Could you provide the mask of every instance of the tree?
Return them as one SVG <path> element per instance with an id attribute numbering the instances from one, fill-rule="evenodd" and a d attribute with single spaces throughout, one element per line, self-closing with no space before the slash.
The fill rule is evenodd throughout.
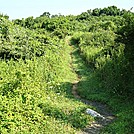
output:
<path id="1" fill-rule="evenodd" d="M 9 16 L 8 15 L 0 14 L 0 18 L 3 17 L 6 19 L 9 19 Z"/>
<path id="2" fill-rule="evenodd" d="M 99 16 L 100 14 L 100 9 L 96 8 L 92 11 L 92 15 L 95 16 Z"/>
<path id="3" fill-rule="evenodd" d="M 109 6 L 108 8 L 104 8 L 100 10 L 100 15 L 104 14 L 107 15 L 114 16 L 122 14 L 121 13 L 120 9 L 119 9 L 115 6 Z"/>
<path id="4" fill-rule="evenodd" d="M 49 12 L 45 12 L 41 15 L 40 16 L 40 17 L 47 16 L 45 17 L 50 17 L 51 14 Z"/>
<path id="5" fill-rule="evenodd" d="M 34 24 L 34 20 L 33 16 L 26 18 L 25 21 L 25 27 L 28 27 L 29 28 L 33 26 Z"/>
<path id="6" fill-rule="evenodd" d="M 78 20 L 83 20 L 88 18 L 89 16 L 90 15 L 86 12 L 84 12 L 79 15 L 77 17 Z"/>

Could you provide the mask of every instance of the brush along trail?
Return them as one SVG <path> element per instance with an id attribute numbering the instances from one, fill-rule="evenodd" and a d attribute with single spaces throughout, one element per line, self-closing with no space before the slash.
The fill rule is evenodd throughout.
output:
<path id="1" fill-rule="evenodd" d="M 114 121 L 115 119 L 115 117 L 110 109 L 107 105 L 101 102 L 96 101 L 92 101 L 82 98 L 80 94 L 78 93 L 77 88 L 78 90 L 78 85 L 81 80 L 82 76 L 83 78 L 82 74 L 82 72 L 80 76 L 76 70 L 76 66 L 80 66 L 78 65 L 74 65 L 73 60 L 74 62 L 74 59 L 78 61 L 74 63 L 77 64 L 80 62 L 82 62 L 78 60 L 82 58 L 81 57 L 79 53 L 76 53 L 76 49 L 78 48 L 72 45 L 70 45 L 71 49 L 72 52 L 70 53 L 72 61 L 71 65 L 72 69 L 76 74 L 77 76 L 77 80 L 76 80 L 71 84 L 73 84 L 72 89 L 72 93 L 74 97 L 87 105 L 94 107 L 99 114 L 103 117 L 105 118 L 96 118 L 95 121 L 91 122 L 83 131 L 78 134 L 97 134 L 101 133 L 102 128 L 103 128 Z M 66 43 L 69 44 L 69 39 L 68 40 L 67 38 Z M 81 63 L 81 64 L 85 64 L 83 63 L 85 62 Z M 81 70 L 84 68 L 79 69 Z M 81 65 L 84 66 L 86 65 Z"/>
<path id="2" fill-rule="evenodd" d="M 99 118 L 93 122 L 86 128 L 83 130 L 84 131 L 80 133 L 83 134 L 99 134 L 101 129 L 111 123 L 112 123 L 115 118 L 115 117 L 112 113 L 108 108 L 107 105 L 100 102 L 92 101 L 81 98 L 81 97 L 77 92 L 77 85 L 80 79 L 79 78 L 77 82 L 76 80 L 73 84 L 72 93 L 76 99 L 78 99 L 82 102 L 88 105 L 92 106 L 96 108 L 98 113 L 100 113 L 104 118 L 102 119 L 101 117 L 99 120 Z"/>

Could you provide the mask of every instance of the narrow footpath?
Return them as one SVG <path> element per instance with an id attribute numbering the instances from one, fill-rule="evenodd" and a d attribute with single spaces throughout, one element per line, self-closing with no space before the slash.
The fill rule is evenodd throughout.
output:
<path id="1" fill-rule="evenodd" d="M 87 100 L 83 98 L 79 95 L 77 90 L 78 86 L 78 84 L 81 80 L 82 76 L 81 76 L 77 73 L 76 69 L 73 64 L 74 57 L 76 59 L 78 59 L 78 57 L 81 58 L 80 55 L 76 54 L 78 55 L 74 54 L 75 49 L 76 49 L 75 47 L 71 45 L 70 47 L 72 48 L 71 56 L 72 60 L 72 65 L 71 65 L 73 70 L 77 75 L 77 80 L 76 80 L 72 83 L 73 85 L 72 89 L 72 93 L 74 97 L 87 105 L 89 105 L 95 107 L 97 112 L 103 116 L 105 118 L 103 119 L 95 119 L 95 121 L 94 121 L 81 132 L 78 134 L 100 134 L 102 129 L 103 128 L 114 121 L 115 119 L 115 117 L 112 112 L 108 107 L 107 105 L 100 102 Z M 79 60 L 76 62 L 79 63 Z M 82 64 L 84 64 L 83 62 Z M 82 68 L 81 69 L 82 71 Z"/>
<path id="2" fill-rule="evenodd" d="M 80 95 L 78 95 L 77 90 L 77 85 L 79 81 L 75 81 L 73 84 L 72 93 L 73 94 L 75 98 L 79 99 L 79 100 L 87 105 L 88 105 L 92 106 L 96 108 L 98 113 L 99 113 L 105 118 L 103 119 L 98 119 L 93 122 L 86 128 L 84 130 L 81 134 L 100 134 L 101 129 L 111 123 L 112 123 L 115 118 L 115 117 L 112 113 L 108 108 L 107 105 L 103 104 L 99 102 L 92 101 L 86 100 L 80 97 Z"/>

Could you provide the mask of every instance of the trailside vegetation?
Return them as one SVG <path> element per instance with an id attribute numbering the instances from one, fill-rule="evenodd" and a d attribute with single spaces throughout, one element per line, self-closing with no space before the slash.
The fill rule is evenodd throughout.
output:
<path id="1" fill-rule="evenodd" d="M 79 84 L 78 91 L 81 96 L 87 99 L 105 102 L 112 108 L 117 117 L 116 121 L 104 129 L 102 133 L 114 133 L 125 134 L 134 133 L 133 127 L 134 121 L 133 101 L 134 87 L 134 60 L 134 13 L 130 11 L 121 10 L 114 6 L 101 9 L 97 8 L 93 10 L 89 10 L 76 16 L 72 15 L 65 16 L 60 14 L 56 15 L 52 15 L 48 12 L 44 12 L 41 16 L 35 18 L 31 16 L 25 19 L 18 19 L 10 21 L 8 15 L 0 14 L 0 133 L 9 133 L 13 134 L 20 133 L 71 133 L 76 133 L 86 127 L 94 119 L 88 115 L 85 114 L 86 105 L 74 99 L 71 94 L 72 82 L 77 79 L 76 73 L 72 69 L 71 52 L 71 48 L 69 45 L 69 38 L 70 40 L 70 45 L 74 45 L 78 49 L 78 53 L 81 57 L 87 69 L 81 68 L 83 71 L 78 71 L 82 77 L 82 81 Z M 86 79 L 82 76 L 86 75 Z M 77 65 L 76 70 L 79 68 Z"/>

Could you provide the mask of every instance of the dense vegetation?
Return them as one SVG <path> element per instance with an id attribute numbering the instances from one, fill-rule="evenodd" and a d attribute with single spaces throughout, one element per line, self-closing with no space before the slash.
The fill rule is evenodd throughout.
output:
<path id="1" fill-rule="evenodd" d="M 87 68 L 84 71 L 86 78 L 83 76 L 78 89 L 80 95 L 85 98 L 105 102 L 113 109 L 118 119 L 111 125 L 104 129 L 102 133 L 117 133 L 122 134 L 133 133 L 134 115 L 133 106 L 134 81 L 133 83 L 134 73 L 133 69 L 134 65 L 134 38 L 134 13 L 125 10 L 121 10 L 114 6 L 108 7 L 109 8 L 89 10 L 88 11 L 76 16 L 71 15 L 67 16 L 59 15 L 52 15 L 48 12 L 44 12 L 41 16 L 36 18 L 30 17 L 23 19 L 18 19 L 11 21 L 7 19 L 10 17 L 4 15 L 0 15 L 0 133 L 75 133 L 90 123 L 94 119 L 85 114 L 86 105 L 74 99 L 71 94 L 72 83 L 77 77 L 71 66 L 71 48 L 68 41 L 70 38 L 70 44 L 78 48 L 78 53 L 83 59 Z M 81 77 L 83 72 L 79 71 Z M 79 70 L 79 66 L 74 67 Z"/>

